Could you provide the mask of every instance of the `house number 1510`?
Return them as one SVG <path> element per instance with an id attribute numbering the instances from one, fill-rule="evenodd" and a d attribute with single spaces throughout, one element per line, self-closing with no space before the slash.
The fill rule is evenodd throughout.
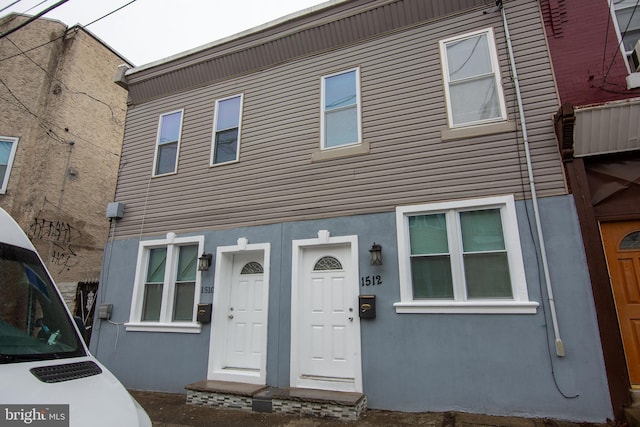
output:
<path id="1" fill-rule="evenodd" d="M 377 275 L 373 276 L 365 276 L 361 277 L 361 287 L 368 286 L 382 285 L 382 280 L 380 275 Z"/>

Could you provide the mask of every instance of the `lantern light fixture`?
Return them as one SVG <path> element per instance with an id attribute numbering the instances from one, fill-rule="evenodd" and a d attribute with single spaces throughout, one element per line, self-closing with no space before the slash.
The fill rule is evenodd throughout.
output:
<path id="1" fill-rule="evenodd" d="M 370 257 L 370 261 L 371 265 L 382 265 L 382 247 L 381 245 L 374 242 L 370 250 L 369 249 Z"/>
<path id="2" fill-rule="evenodd" d="M 198 271 L 208 271 L 211 265 L 212 261 L 212 254 L 208 254 L 203 252 L 203 253 L 198 259 Z"/>

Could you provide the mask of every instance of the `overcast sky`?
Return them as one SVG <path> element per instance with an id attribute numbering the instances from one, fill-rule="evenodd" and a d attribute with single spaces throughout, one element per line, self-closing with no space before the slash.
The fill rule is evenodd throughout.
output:
<path id="1" fill-rule="evenodd" d="M 272 21 L 294 12 L 300 11 L 319 4 L 324 3 L 328 0 L 136 0 L 131 4 L 87 28 L 113 49 L 137 66 L 156 61 Z M 44 16 L 59 20 L 70 26 L 77 24 L 85 25 L 130 2 L 132 0 L 69 0 Z M 33 16 L 60 0 L 20 0 L 14 5 L 1 12 L 0 17 L 12 12 L 26 13 Z M 0 10 L 10 5 L 17 0 L 0 0 Z"/>

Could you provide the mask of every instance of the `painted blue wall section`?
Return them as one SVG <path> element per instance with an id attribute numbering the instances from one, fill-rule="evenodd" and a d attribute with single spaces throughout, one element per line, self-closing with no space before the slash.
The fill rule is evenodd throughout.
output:
<path id="1" fill-rule="evenodd" d="M 517 211 L 530 300 L 541 303 L 536 314 L 397 314 L 392 304 L 400 300 L 396 243 L 395 213 L 388 213 L 215 231 L 204 230 L 206 251 L 215 254 L 217 246 L 235 245 L 238 238 L 245 237 L 252 243 L 271 243 L 271 252 L 267 371 L 267 384 L 274 386 L 289 386 L 292 240 L 317 237 L 318 230 L 328 229 L 332 236 L 359 235 L 359 276 L 381 275 L 382 284 L 361 288 L 361 294 L 375 294 L 377 298 L 377 318 L 361 322 L 363 381 L 370 408 L 409 411 L 461 411 L 492 414 L 543 417 L 581 421 L 602 422 L 612 415 L 588 272 L 572 196 L 540 199 L 540 209 L 560 330 L 566 353 L 562 359 L 556 356 L 548 302 L 537 247 L 531 205 L 517 201 Z M 206 378 L 209 353 L 210 325 L 204 325 L 201 334 L 127 332 L 121 324 L 128 321 L 134 278 L 138 239 L 112 242 L 108 245 L 99 302 L 114 304 L 112 323 L 96 320 L 91 351 L 129 387 L 135 389 L 182 392 L 185 385 Z M 383 266 L 370 266 L 368 249 L 374 241 L 383 245 Z M 203 277 L 203 287 L 213 286 L 215 264 Z M 212 293 L 202 293 L 202 302 L 212 302 Z"/>

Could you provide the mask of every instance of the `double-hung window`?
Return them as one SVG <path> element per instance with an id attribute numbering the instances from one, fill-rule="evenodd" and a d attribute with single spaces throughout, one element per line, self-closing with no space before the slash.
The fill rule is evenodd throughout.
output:
<path id="1" fill-rule="evenodd" d="M 360 102 L 359 68 L 322 77 L 321 124 L 321 146 L 323 150 L 342 147 L 361 143 Z"/>
<path id="2" fill-rule="evenodd" d="M 535 313 L 537 302 L 529 302 L 524 272 L 514 201 L 512 195 L 480 199 L 402 207 L 396 208 L 401 294 L 401 302 L 394 304 L 398 313 L 491 313 L 495 312 L 512 313 Z"/>
<path id="3" fill-rule="evenodd" d="M 613 0 L 611 2 L 616 20 L 618 34 L 622 44 L 622 48 L 628 60 L 630 65 L 632 65 L 631 56 L 637 43 L 640 38 L 640 6 L 637 0 Z"/>
<path id="4" fill-rule="evenodd" d="M 440 41 L 440 47 L 449 126 L 451 128 L 475 125 L 507 120 L 507 116 L 499 68 L 493 30 L 490 28 Z"/>
<path id="5" fill-rule="evenodd" d="M 195 319 L 200 287 L 200 273 L 197 269 L 198 263 L 198 254 L 203 252 L 204 239 L 200 236 L 179 238 L 170 232 L 166 239 L 140 242 L 137 267 L 130 317 L 130 321 L 126 324 L 127 330 L 136 330 L 178 332 L 199 332 L 200 328 Z"/>
<path id="6" fill-rule="evenodd" d="M 239 154 L 242 108 L 242 94 L 228 98 L 222 99 L 216 101 L 214 118 L 214 126 L 211 159 L 210 163 L 213 165 L 238 161 Z"/>
<path id="7" fill-rule="evenodd" d="M 7 187 L 10 174 L 18 143 L 18 138 L 0 136 L 0 194 L 5 194 Z"/>
<path id="8" fill-rule="evenodd" d="M 154 161 L 154 176 L 170 174 L 177 172 L 177 164 L 182 127 L 183 110 L 179 110 L 160 115 Z"/>

